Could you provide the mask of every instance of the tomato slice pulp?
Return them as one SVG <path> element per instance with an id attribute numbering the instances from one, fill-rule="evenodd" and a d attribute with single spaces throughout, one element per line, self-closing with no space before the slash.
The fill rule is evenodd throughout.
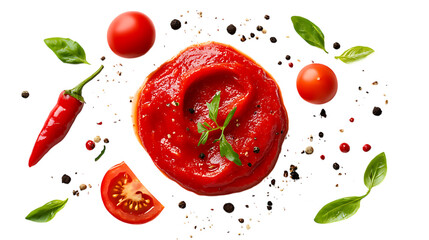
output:
<path id="1" fill-rule="evenodd" d="M 157 217 L 160 214 L 164 207 L 145 187 L 134 174 L 125 162 L 121 162 L 108 170 L 103 179 L 101 185 L 101 194 L 104 205 L 108 211 L 116 218 L 124 222 L 132 224 L 142 224 L 150 221 Z"/>

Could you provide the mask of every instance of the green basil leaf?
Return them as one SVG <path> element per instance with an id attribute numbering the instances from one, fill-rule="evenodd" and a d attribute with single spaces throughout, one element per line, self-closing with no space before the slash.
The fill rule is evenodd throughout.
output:
<path id="1" fill-rule="evenodd" d="M 209 133 L 208 131 L 204 132 L 203 132 L 201 136 L 197 146 L 199 146 L 201 144 L 205 144 L 207 141 Z"/>
<path id="2" fill-rule="evenodd" d="M 207 103 L 207 106 L 209 110 L 209 118 L 215 122 L 216 122 L 217 117 L 218 113 L 220 98 L 220 91 L 218 91 L 210 103 Z"/>
<path id="3" fill-rule="evenodd" d="M 51 49 L 62 62 L 67 63 L 74 64 L 78 64 L 82 63 L 89 64 L 86 60 L 86 55 L 84 49 L 76 42 L 68 38 L 63 38 L 55 37 L 53 38 L 48 38 L 44 40 L 45 44 Z"/>
<path id="4" fill-rule="evenodd" d="M 229 160 L 235 163 L 236 165 L 241 166 L 242 164 L 239 158 L 239 155 L 234 151 L 232 147 L 225 138 L 223 134 L 220 139 L 220 153 L 221 157 L 225 157 Z"/>
<path id="5" fill-rule="evenodd" d="M 32 221 L 37 222 L 47 222 L 54 218 L 57 212 L 58 212 L 64 207 L 68 200 L 68 197 L 65 201 L 59 200 L 53 200 L 38 208 L 29 213 L 25 218 Z"/>
<path id="6" fill-rule="evenodd" d="M 384 152 L 378 154 L 368 165 L 364 175 L 364 182 L 366 186 L 367 186 L 369 190 L 373 187 L 376 186 L 381 183 L 384 179 L 387 173 L 387 166 L 386 157 Z"/>
<path id="7" fill-rule="evenodd" d="M 198 122 L 197 125 L 198 133 L 202 133 L 208 131 L 207 127 L 202 124 L 203 123 Z"/>
<path id="8" fill-rule="evenodd" d="M 223 127 L 226 127 L 228 125 L 232 118 L 237 108 L 238 107 L 234 107 L 229 113 L 227 116 L 223 125 Z"/>
<path id="9" fill-rule="evenodd" d="M 106 144 L 105 146 L 104 144 L 103 149 L 99 155 L 95 158 L 95 161 L 97 161 L 104 155 L 106 148 Z"/>
<path id="10" fill-rule="evenodd" d="M 354 215 L 358 210 L 360 206 L 360 201 L 363 197 L 352 196 L 354 197 L 347 197 L 335 200 L 327 204 L 319 211 L 314 219 L 315 223 L 323 223 L 321 224 L 337 222 L 348 218 Z"/>
<path id="11" fill-rule="evenodd" d="M 323 33 L 319 27 L 309 20 L 305 18 L 298 16 L 292 16 L 291 19 L 295 30 L 307 43 L 311 45 L 319 48 L 323 50 L 327 53 L 328 53 L 325 48 L 324 34 Z"/>
<path id="12" fill-rule="evenodd" d="M 351 63 L 362 59 L 374 52 L 374 50 L 368 47 L 362 46 L 356 46 L 349 49 L 344 52 L 339 56 L 335 56 L 335 59 L 338 59 L 344 62 L 345 63 Z"/>

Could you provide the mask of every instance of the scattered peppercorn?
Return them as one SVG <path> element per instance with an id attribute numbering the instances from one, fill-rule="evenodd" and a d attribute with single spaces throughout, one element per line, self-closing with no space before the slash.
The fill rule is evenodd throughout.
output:
<path id="1" fill-rule="evenodd" d="M 366 152 L 370 151 L 371 147 L 371 145 L 367 144 L 366 143 L 363 147 L 363 151 Z"/>
<path id="2" fill-rule="evenodd" d="M 233 204 L 231 203 L 228 203 L 224 204 L 223 208 L 225 212 L 230 213 L 232 213 L 233 212 L 235 208 Z"/>
<path id="3" fill-rule="evenodd" d="M 354 118 L 350 118 L 349 120 L 350 122 L 354 122 Z"/>
<path id="4" fill-rule="evenodd" d="M 247 41 L 246 40 L 246 38 L 243 34 L 240 40 L 243 42 Z"/>
<path id="5" fill-rule="evenodd" d="M 320 113 L 320 116 L 326 118 L 327 116 L 325 109 L 322 109 Z"/>
<path id="6" fill-rule="evenodd" d="M 273 43 L 276 43 L 277 41 L 278 40 L 274 37 L 270 37 L 270 41 Z"/>
<path id="7" fill-rule="evenodd" d="M 339 49 L 340 48 L 340 44 L 337 42 L 336 41 L 333 45 L 334 50 L 335 49 Z"/>
<path id="8" fill-rule="evenodd" d="M 321 160 L 325 160 L 325 157 L 326 156 L 322 155 L 320 156 Z"/>
<path id="9" fill-rule="evenodd" d="M 299 179 L 299 174 L 296 172 L 291 172 L 290 174 L 292 179 L 296 180 Z"/>
<path id="10" fill-rule="evenodd" d="M 264 17 L 267 21 L 268 19 L 269 21 L 270 17 L 269 15 L 265 15 Z"/>
<path id="11" fill-rule="evenodd" d="M 69 184 L 71 180 L 71 177 L 66 174 L 65 173 L 62 177 L 62 183 L 67 184 Z"/>
<path id="12" fill-rule="evenodd" d="M 282 65 L 282 62 L 280 61 L 278 61 L 278 65 Z"/>
<path id="13" fill-rule="evenodd" d="M 283 176 L 287 178 L 288 176 L 288 171 L 285 170 L 283 174 Z"/>
<path id="14" fill-rule="evenodd" d="M 347 143 L 343 143 L 339 145 L 341 146 L 339 147 L 341 152 L 346 153 L 350 151 L 350 147 Z"/>
<path id="15" fill-rule="evenodd" d="M 181 201 L 180 203 L 179 201 L 178 207 L 182 209 L 186 208 L 186 202 L 185 201 Z"/>
<path id="16" fill-rule="evenodd" d="M 109 143 L 109 140 L 110 139 L 106 138 L 102 141 L 104 141 L 104 143 Z"/>
<path id="17" fill-rule="evenodd" d="M 263 27 L 259 25 L 256 27 L 257 32 L 258 31 L 262 31 L 263 29 Z"/>
<path id="18" fill-rule="evenodd" d="M 97 136 L 94 138 L 94 142 L 97 143 L 101 141 L 101 140 L 100 136 Z"/>
<path id="19" fill-rule="evenodd" d="M 95 144 L 94 141 L 90 140 L 89 139 L 86 143 L 86 146 L 87 150 L 93 150 L 95 148 Z"/>
<path id="20" fill-rule="evenodd" d="M 292 62 L 288 62 L 290 63 L 288 64 L 291 69 L 293 67 L 293 63 Z"/>
<path id="21" fill-rule="evenodd" d="M 173 30 L 177 30 L 181 28 L 181 24 L 180 20 L 176 19 L 173 19 L 170 24 L 170 25 Z"/>
<path id="22" fill-rule="evenodd" d="M 288 60 L 292 59 L 291 58 L 291 56 L 290 55 L 286 55 L 285 59 Z"/>
<path id="23" fill-rule="evenodd" d="M 254 147 L 253 152 L 255 153 L 259 153 L 260 152 L 260 148 L 258 147 Z"/>
<path id="24" fill-rule="evenodd" d="M 380 116 L 382 113 L 382 111 L 380 107 L 374 107 L 373 110 L 373 114 L 376 116 Z"/>
<path id="25" fill-rule="evenodd" d="M 204 159 L 205 158 L 205 154 L 204 153 L 200 153 L 199 156 L 200 159 Z"/>
<path id="26" fill-rule="evenodd" d="M 196 111 L 192 108 L 189 108 L 188 111 L 192 114 L 196 113 L 194 112 Z"/>
<path id="27" fill-rule="evenodd" d="M 324 133 L 323 132 L 319 132 L 319 137 L 322 138 L 324 137 Z"/>
<path id="28" fill-rule="evenodd" d="M 254 33 L 250 33 L 251 38 L 254 38 L 255 36 L 255 34 Z"/>
<path id="29" fill-rule="evenodd" d="M 273 185 L 274 186 L 276 182 L 276 180 L 274 179 L 271 180 L 271 185 Z"/>
<path id="30" fill-rule="evenodd" d="M 333 166 L 334 169 L 337 170 L 340 168 L 339 164 L 338 163 L 334 163 Z"/>
<path id="31" fill-rule="evenodd" d="M 29 96 L 29 92 L 27 91 L 23 91 L 21 94 L 22 98 L 28 98 Z"/>
<path id="32" fill-rule="evenodd" d="M 240 223 L 244 223 L 244 219 L 243 218 L 239 218 L 238 220 Z"/>
<path id="33" fill-rule="evenodd" d="M 307 146 L 305 150 L 306 154 L 308 154 L 309 155 L 313 153 L 314 151 L 313 147 L 312 146 L 308 146 L 308 148 Z"/>
<path id="34" fill-rule="evenodd" d="M 105 56 L 103 56 L 100 58 L 102 62 L 103 61 L 106 59 Z"/>
<path id="35" fill-rule="evenodd" d="M 232 24 L 231 24 L 227 26 L 227 31 L 229 34 L 234 35 L 236 32 L 236 27 Z"/>
<path id="36" fill-rule="evenodd" d="M 87 187 L 87 185 L 85 184 L 81 184 L 79 187 L 81 191 L 85 190 Z"/>

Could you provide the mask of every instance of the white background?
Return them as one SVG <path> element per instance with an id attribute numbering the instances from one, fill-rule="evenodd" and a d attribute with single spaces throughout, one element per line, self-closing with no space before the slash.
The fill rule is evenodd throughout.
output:
<path id="1" fill-rule="evenodd" d="M 9 1 L 0 7 L 0 67 L 1 71 L 0 118 L 0 212 L 1 234 L 9 239 L 118 239 L 260 239 L 268 236 L 272 239 L 401 239 L 427 239 L 428 192 L 427 115 L 429 78 L 427 73 L 428 39 L 427 25 L 429 18 L 423 1 L 312 1 L 91 1 Z M 271 174 L 259 185 L 245 192 L 225 196 L 211 197 L 198 196 L 183 189 L 160 173 L 135 138 L 132 128 L 130 99 L 149 73 L 189 45 L 210 40 L 230 44 L 248 55 L 263 66 L 279 83 L 290 120 L 290 130 L 277 165 Z M 99 185 L 106 170 L 124 160 L 144 184 L 165 206 L 164 211 L 152 222 L 142 225 L 129 225 L 116 220 L 105 210 L 100 197 Z M 28 159 L 37 136 L 47 116 L 54 105 L 61 90 L 72 88 L 96 70 L 101 63 L 105 65 L 103 72 L 83 89 L 83 94 L 87 103 L 66 138 L 49 152 L 35 167 L 28 168 Z M 149 16 L 155 24 L 157 36 L 154 46 L 146 55 L 135 59 L 123 59 L 113 54 L 107 45 L 106 32 L 111 20 L 121 13 L 130 10 L 141 11 Z M 363 173 L 370 160 L 383 150 L 387 155 L 388 171 L 386 179 L 363 200 L 357 214 L 346 221 L 325 225 L 316 224 L 312 219 L 323 205 L 338 198 L 364 194 Z M 296 91 L 295 80 L 299 70 L 312 61 L 326 64 L 336 72 L 339 82 L 338 95 L 326 105 L 312 105 L 302 100 Z M 91 65 L 71 65 L 60 62 L 42 40 L 49 37 L 68 37 L 82 44 Z M 290 17 L 295 15 L 306 17 L 318 25 L 324 33 L 328 54 L 307 44 L 295 33 Z M 29 212 L 52 199 L 67 199 L 68 203 L 50 223 L 35 223 L 24 219 Z M 333 58 L 356 44 L 374 48 L 375 53 L 360 62 L 347 65 Z M 109 138 L 105 155 L 97 162 L 93 161 L 104 145 L 100 142 L 93 151 L 86 151 L 85 142 L 97 136 Z M 291 164 L 297 165 L 301 179 L 297 181 L 282 176 Z M 93 185 L 78 197 L 71 194 L 83 183 Z M 174 17 L 182 21 L 182 28 L 174 32 L 169 25 Z M 352 150 L 344 155 L 337 148 L 342 141 L 350 144 Z M 229 215 L 221 207 L 227 202 L 234 203 L 236 210 Z M 240 33 L 248 37 L 252 31 L 260 38 L 240 42 Z M 226 27 L 232 23 L 239 28 L 234 36 L 227 34 Z M 68 185 L 60 183 L 62 174 L 69 174 L 73 180 Z M 382 107 L 383 114 L 377 118 L 371 113 L 374 106 Z M 300 154 L 309 144 L 316 150 L 312 155 Z M 360 149 L 367 142 L 374 147 L 367 154 Z M 284 57 L 291 54 L 294 67 L 290 68 Z M 267 29 L 266 35 L 256 31 L 257 24 Z M 318 115 L 323 107 L 329 116 L 323 119 Z M 338 162 L 342 168 L 336 172 L 332 167 L 333 162 Z M 273 201 L 273 211 L 266 210 L 267 201 Z M 337 41 L 341 44 L 340 50 L 333 50 L 332 44 Z M 177 205 L 183 199 L 188 206 L 181 210 Z M 25 89 L 31 96 L 25 99 L 20 96 Z M 274 44 L 268 40 L 273 35 L 279 40 Z M 271 179 L 276 179 L 276 187 L 269 187 Z M 323 139 L 318 138 L 319 131 L 326 133 Z M 321 153 L 327 157 L 324 161 L 320 160 Z M 239 223 L 238 218 L 243 218 L 245 223 Z M 267 13 L 271 20 L 263 19 Z M 348 122 L 351 116 L 356 122 Z"/>

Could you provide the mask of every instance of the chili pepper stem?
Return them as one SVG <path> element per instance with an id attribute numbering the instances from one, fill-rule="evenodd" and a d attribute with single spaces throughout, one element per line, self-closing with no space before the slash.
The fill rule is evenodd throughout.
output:
<path id="1" fill-rule="evenodd" d="M 100 73 L 104 67 L 102 64 L 99 69 L 90 76 L 83 81 L 75 87 L 71 89 L 67 90 L 65 90 L 65 94 L 67 94 L 71 96 L 84 103 L 85 102 L 83 97 L 82 95 L 82 91 L 83 87 Z"/>

